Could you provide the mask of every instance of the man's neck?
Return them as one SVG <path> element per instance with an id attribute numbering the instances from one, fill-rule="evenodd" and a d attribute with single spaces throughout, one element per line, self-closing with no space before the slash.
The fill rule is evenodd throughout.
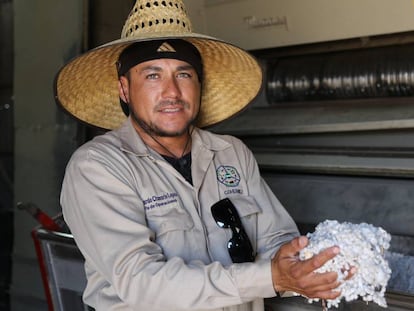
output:
<path id="1" fill-rule="evenodd" d="M 191 138 L 190 129 L 183 134 L 178 136 L 156 136 L 151 135 L 145 131 L 138 125 L 134 124 L 135 129 L 145 144 L 160 154 L 164 155 L 169 157 L 180 158 L 191 151 Z"/>

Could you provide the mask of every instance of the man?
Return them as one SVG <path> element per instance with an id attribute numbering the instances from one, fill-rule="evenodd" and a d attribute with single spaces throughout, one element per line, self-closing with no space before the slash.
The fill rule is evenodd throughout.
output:
<path id="1" fill-rule="evenodd" d="M 263 310 L 263 298 L 291 291 L 313 298 L 331 299 L 340 295 L 335 290 L 339 284 L 335 273 L 313 273 L 316 269 L 340 252 L 335 246 L 306 261 L 298 261 L 297 254 L 307 243 L 306 237 L 299 237 L 295 224 L 261 177 L 254 157 L 244 144 L 234 137 L 213 134 L 200 128 L 220 122 L 244 108 L 259 92 L 262 77 L 260 67 L 252 57 L 241 49 L 212 38 L 192 33 L 182 1 L 137 1 L 124 27 L 123 38 L 78 57 L 59 72 L 56 82 L 56 96 L 61 106 L 75 117 L 89 124 L 113 130 L 90 141 L 76 151 L 68 165 L 62 189 L 61 202 L 65 218 L 84 257 L 88 282 L 84 295 L 85 302 L 97 310 Z M 130 116 L 125 121 L 119 106 L 120 97 L 124 112 Z"/>

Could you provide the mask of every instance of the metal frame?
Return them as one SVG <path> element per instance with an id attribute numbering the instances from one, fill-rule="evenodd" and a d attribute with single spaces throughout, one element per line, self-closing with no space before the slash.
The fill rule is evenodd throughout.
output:
<path id="1" fill-rule="evenodd" d="M 90 308 L 82 302 L 82 294 L 86 284 L 86 277 L 84 269 L 84 259 L 76 245 L 71 234 L 49 231 L 39 227 L 32 230 L 32 237 L 34 241 L 36 251 L 49 311 L 85 311 Z"/>

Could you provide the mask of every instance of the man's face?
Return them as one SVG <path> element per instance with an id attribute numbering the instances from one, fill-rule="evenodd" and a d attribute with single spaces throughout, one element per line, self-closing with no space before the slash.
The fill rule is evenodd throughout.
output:
<path id="1" fill-rule="evenodd" d="M 196 72 L 193 67 L 186 62 L 174 59 L 157 59 L 138 64 L 130 69 L 129 74 L 129 79 L 121 76 L 120 91 L 120 95 L 123 100 L 129 104 L 135 127 L 139 131 L 143 128 L 148 134 L 159 136 L 170 137 L 186 135 L 189 126 L 196 118 L 199 110 L 201 86 Z"/>

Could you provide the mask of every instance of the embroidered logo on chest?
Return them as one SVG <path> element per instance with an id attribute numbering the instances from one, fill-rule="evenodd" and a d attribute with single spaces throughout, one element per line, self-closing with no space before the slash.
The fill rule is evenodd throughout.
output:
<path id="1" fill-rule="evenodd" d="M 216 169 L 217 180 L 221 183 L 229 187 L 235 187 L 239 185 L 240 181 L 240 176 L 236 168 L 235 168 L 231 166 L 222 166 L 224 165 L 220 166 Z"/>

